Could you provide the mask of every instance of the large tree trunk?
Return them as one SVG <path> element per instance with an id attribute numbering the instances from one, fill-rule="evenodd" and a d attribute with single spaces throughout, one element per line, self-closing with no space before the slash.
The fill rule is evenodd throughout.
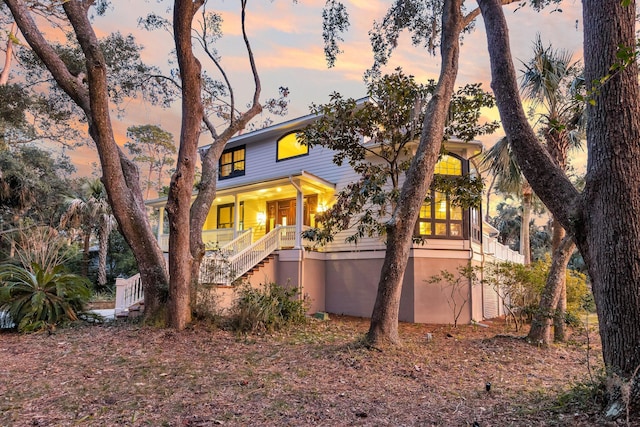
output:
<path id="1" fill-rule="evenodd" d="M 236 117 L 233 90 L 226 74 L 220 66 L 216 63 L 227 85 L 230 96 L 230 108 L 231 112 L 229 125 L 222 133 L 218 134 L 213 124 L 205 116 L 203 120 L 214 140 L 202 160 L 202 174 L 198 194 L 191 207 L 190 220 L 190 247 L 192 259 L 191 276 L 191 297 L 194 302 L 197 297 L 199 272 L 202 260 L 205 254 L 205 246 L 202 240 L 202 229 L 216 194 L 218 173 L 218 162 L 226 144 L 234 135 L 241 130 L 257 115 L 261 113 L 263 108 L 259 101 L 261 90 L 261 84 L 254 57 L 246 32 L 246 2 L 242 2 L 241 9 L 241 25 L 243 38 L 248 55 L 254 82 L 254 93 L 250 108 L 243 113 Z M 233 224 L 236 229 L 239 224 Z"/>
<path id="2" fill-rule="evenodd" d="M 64 10 L 73 28 L 85 56 L 87 69 L 86 86 L 83 80 L 84 76 L 76 77 L 70 73 L 60 58 L 44 38 L 31 16 L 24 2 L 20 0 L 5 0 L 26 40 L 51 73 L 58 84 L 85 113 L 89 126 L 89 133 L 94 141 L 99 155 L 103 173 L 102 180 L 105 186 L 114 215 L 118 221 L 121 232 L 132 249 L 137 262 L 145 292 L 145 318 L 154 317 L 160 313 L 166 294 L 168 279 L 164 259 L 148 221 L 138 178 L 137 168 L 122 153 L 115 141 L 111 124 L 106 76 L 106 64 L 87 14 L 90 3 L 71 1 L 63 3 Z"/>
<path id="3" fill-rule="evenodd" d="M 630 65 L 597 89 L 594 105 L 588 104 L 587 143 L 589 156 L 586 178 L 583 219 L 577 225 L 576 240 L 589 268 L 598 315 L 605 364 L 614 373 L 628 379 L 640 364 L 640 288 L 637 281 L 640 275 L 640 187 L 637 180 L 640 175 L 640 101 L 637 65 L 633 60 Z M 636 41 L 635 34 L 636 2 L 632 1 L 629 6 L 622 6 L 623 2 L 600 0 L 583 0 L 584 32 L 585 81 L 591 82 L 609 74 L 610 67 L 618 62 L 617 55 L 620 46 L 634 48 Z"/>
<path id="4" fill-rule="evenodd" d="M 370 343 L 374 345 L 399 343 L 398 326 L 399 305 L 403 279 L 412 242 L 412 235 L 420 209 L 431 183 L 443 137 L 445 123 L 457 74 L 459 53 L 459 38 L 462 28 L 461 0 L 446 0 L 443 5 L 441 54 L 442 62 L 440 77 L 434 94 L 427 106 L 420 143 L 415 156 L 407 173 L 399 198 L 397 207 L 387 227 L 387 248 L 378 286 L 377 295 L 367 336 Z"/>
<path id="5" fill-rule="evenodd" d="M 566 264 L 574 250 L 575 246 L 571 237 L 566 237 L 553 253 L 553 259 L 539 306 L 534 315 L 529 333 L 527 338 L 531 343 L 547 345 L 551 342 L 551 329 L 552 319 L 555 319 L 556 308 L 562 295 L 562 291 L 566 276 Z"/>
<path id="6" fill-rule="evenodd" d="M 174 4 L 173 18 L 174 35 L 182 85 L 182 117 L 180 141 L 176 170 L 172 177 L 166 210 L 169 217 L 169 264 L 170 278 L 169 303 L 170 325 L 179 330 L 184 329 L 191 320 L 191 291 L 192 259 L 190 245 L 190 226 L 190 218 L 191 202 L 197 157 L 197 148 L 204 111 L 201 100 L 201 64 L 193 54 L 192 37 L 192 21 L 195 14 L 202 5 L 202 1 L 176 0 Z"/>
<path id="7" fill-rule="evenodd" d="M 503 125 L 513 144 L 520 166 L 536 193 L 568 232 L 573 235 L 588 268 L 597 309 L 604 362 L 613 384 L 631 380 L 640 362 L 640 288 L 637 281 L 640 274 L 640 194 L 637 178 L 640 174 L 640 97 L 638 85 L 638 70 L 634 62 L 620 70 L 590 92 L 594 102 L 588 104 L 587 141 L 589 156 L 584 194 L 580 195 L 537 140 L 527 121 L 517 93 L 517 84 L 509 47 L 507 25 L 498 0 L 479 0 L 486 28 L 492 71 L 492 85 L 497 101 Z M 583 0 L 585 81 L 596 82 L 610 74 L 612 65 L 619 63 L 617 56 L 620 46 L 635 47 L 635 1 L 626 6 L 622 2 L 602 0 Z M 619 416 L 624 412 L 625 403 L 614 399 L 608 415 Z M 634 385 L 631 403 L 636 401 L 638 385 Z M 620 396 L 613 390 L 612 397 Z"/>

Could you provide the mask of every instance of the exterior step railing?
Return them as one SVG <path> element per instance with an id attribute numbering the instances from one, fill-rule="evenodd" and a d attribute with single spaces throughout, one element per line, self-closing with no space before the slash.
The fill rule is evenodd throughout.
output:
<path id="1" fill-rule="evenodd" d="M 218 284 L 229 285 L 234 281 L 241 277 L 274 251 L 283 247 L 293 247 L 295 243 L 295 226 L 277 226 L 264 236 L 249 246 L 233 254 L 221 251 L 216 251 L 206 256 L 203 259 L 201 266 L 199 279 L 200 283 Z"/>
<path id="2" fill-rule="evenodd" d="M 122 313 L 127 313 L 130 307 L 135 304 L 142 302 L 144 299 L 144 295 L 141 281 L 139 273 L 129 278 L 116 278 L 116 292 L 115 313 L 116 317 Z"/>
<path id="3" fill-rule="evenodd" d="M 233 254 L 239 252 L 247 247 L 252 244 L 253 236 L 253 230 L 254 229 L 250 228 L 243 232 L 236 238 L 227 243 L 220 247 L 219 251 L 229 254 Z"/>
<path id="4" fill-rule="evenodd" d="M 214 251 L 210 251 L 202 260 L 199 279 L 200 283 L 218 284 L 229 285 L 234 281 L 241 277 L 277 249 L 295 247 L 296 226 L 277 226 L 277 227 L 252 244 L 253 230 L 249 229 L 241 234 L 235 239 L 229 241 L 218 249 Z M 144 295 L 139 274 L 127 279 L 120 278 L 116 279 L 116 297 L 115 312 L 117 316 L 128 311 L 129 307 L 143 301 Z"/>

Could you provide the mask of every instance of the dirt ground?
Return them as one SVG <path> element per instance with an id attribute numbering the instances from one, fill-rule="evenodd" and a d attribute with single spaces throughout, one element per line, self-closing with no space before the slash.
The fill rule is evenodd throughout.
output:
<path id="1" fill-rule="evenodd" d="M 282 334 L 243 337 L 202 323 L 182 332 L 144 327 L 130 322 L 59 329 L 54 334 L 22 335 L 0 332 L 0 426 L 8 426 L 324 426 L 568 426 L 615 425 L 599 418 L 599 405 L 587 395 L 590 369 L 595 376 L 601 366 L 599 342 L 596 331 L 574 331 L 569 343 L 542 349 L 528 344 L 501 321 L 486 322 L 488 328 L 466 325 L 455 329 L 449 326 L 400 324 L 403 347 L 381 351 L 361 345 L 369 320 L 332 316 L 330 321 L 311 320 L 308 324 Z"/>

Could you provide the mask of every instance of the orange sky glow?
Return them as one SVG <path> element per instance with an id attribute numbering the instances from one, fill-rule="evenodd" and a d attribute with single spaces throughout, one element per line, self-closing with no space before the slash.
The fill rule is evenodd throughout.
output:
<path id="1" fill-rule="evenodd" d="M 257 1 L 248 3 L 247 29 L 261 77 L 263 90 L 262 99 L 277 96 L 278 87 L 285 86 L 290 89 L 290 104 L 288 117 L 275 118 L 276 122 L 307 114 L 311 103 L 323 103 L 328 101 L 330 92 L 337 91 L 349 97 L 359 98 L 365 95 L 365 86 L 362 79 L 363 74 L 373 61 L 367 33 L 374 21 L 384 15 L 389 2 L 362 0 L 346 1 L 351 20 L 351 27 L 341 47 L 344 52 L 339 58 L 334 68 L 328 69 L 323 55 L 322 26 L 322 0 L 302 0 L 297 2 L 280 0 L 275 2 Z M 575 0 L 569 0 L 561 4 L 562 12 L 549 9 L 538 13 L 528 8 L 517 9 L 517 4 L 504 8 L 510 27 L 512 49 L 517 69 L 521 68 L 520 61 L 528 60 L 535 35 L 539 32 L 544 43 L 574 52 L 574 59 L 580 59 L 582 54 L 581 3 Z M 149 33 L 137 27 L 137 18 L 153 10 L 160 14 L 164 13 L 171 2 L 134 2 L 115 0 L 107 16 L 95 18 L 94 26 L 99 36 L 114 31 L 134 34 L 138 43 L 144 46 L 143 60 L 167 70 L 172 48 L 171 35 L 160 31 Z M 225 67 L 238 96 L 238 105 L 245 105 L 251 98 L 253 87 L 246 54 L 240 35 L 239 2 L 210 2 L 208 8 L 222 13 L 224 35 L 218 46 Z M 490 76 L 485 34 L 480 17 L 473 32 L 464 36 L 460 57 L 458 85 L 480 81 L 489 90 Z M 126 141 L 126 128 L 131 125 L 156 124 L 173 133 L 177 142 L 179 134 L 179 103 L 166 110 L 134 100 L 129 104 L 124 118 L 112 117 L 118 141 L 122 146 Z M 411 46 L 409 35 L 404 34 L 386 70 L 390 71 L 399 66 L 422 82 L 438 78 L 440 57 L 431 56 L 423 48 Z M 91 163 L 98 161 L 92 146 L 69 153 L 80 175 L 91 175 Z M 493 135 L 480 138 L 485 146 L 492 145 L 503 133 L 499 131 Z M 203 68 L 216 77 L 213 65 L 202 55 Z M 497 110 L 483 111 L 483 117 L 489 120 L 498 119 Z M 467 11 L 476 8 L 475 2 L 467 2 Z M 209 143 L 208 136 L 202 135 L 201 144 Z"/>

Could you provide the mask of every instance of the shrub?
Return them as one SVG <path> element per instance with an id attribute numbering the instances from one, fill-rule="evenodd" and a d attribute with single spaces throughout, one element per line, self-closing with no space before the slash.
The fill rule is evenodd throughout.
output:
<path id="1" fill-rule="evenodd" d="M 291 325 L 304 323 L 306 319 L 307 302 L 299 297 L 298 289 L 284 287 L 272 282 L 260 288 L 253 288 L 248 284 L 241 285 L 238 290 L 238 297 L 231 311 L 231 321 L 233 329 L 241 333 L 271 332 Z"/>
<path id="2" fill-rule="evenodd" d="M 83 308 L 90 296 L 90 284 L 87 279 L 77 275 L 65 272 L 63 266 L 59 265 L 48 270 L 43 269 L 38 263 L 32 263 L 31 270 L 21 267 L 7 264 L 0 266 L 0 310 L 8 313 L 20 332 L 30 332 L 51 329 L 61 322 L 77 320 L 77 315 Z"/>

